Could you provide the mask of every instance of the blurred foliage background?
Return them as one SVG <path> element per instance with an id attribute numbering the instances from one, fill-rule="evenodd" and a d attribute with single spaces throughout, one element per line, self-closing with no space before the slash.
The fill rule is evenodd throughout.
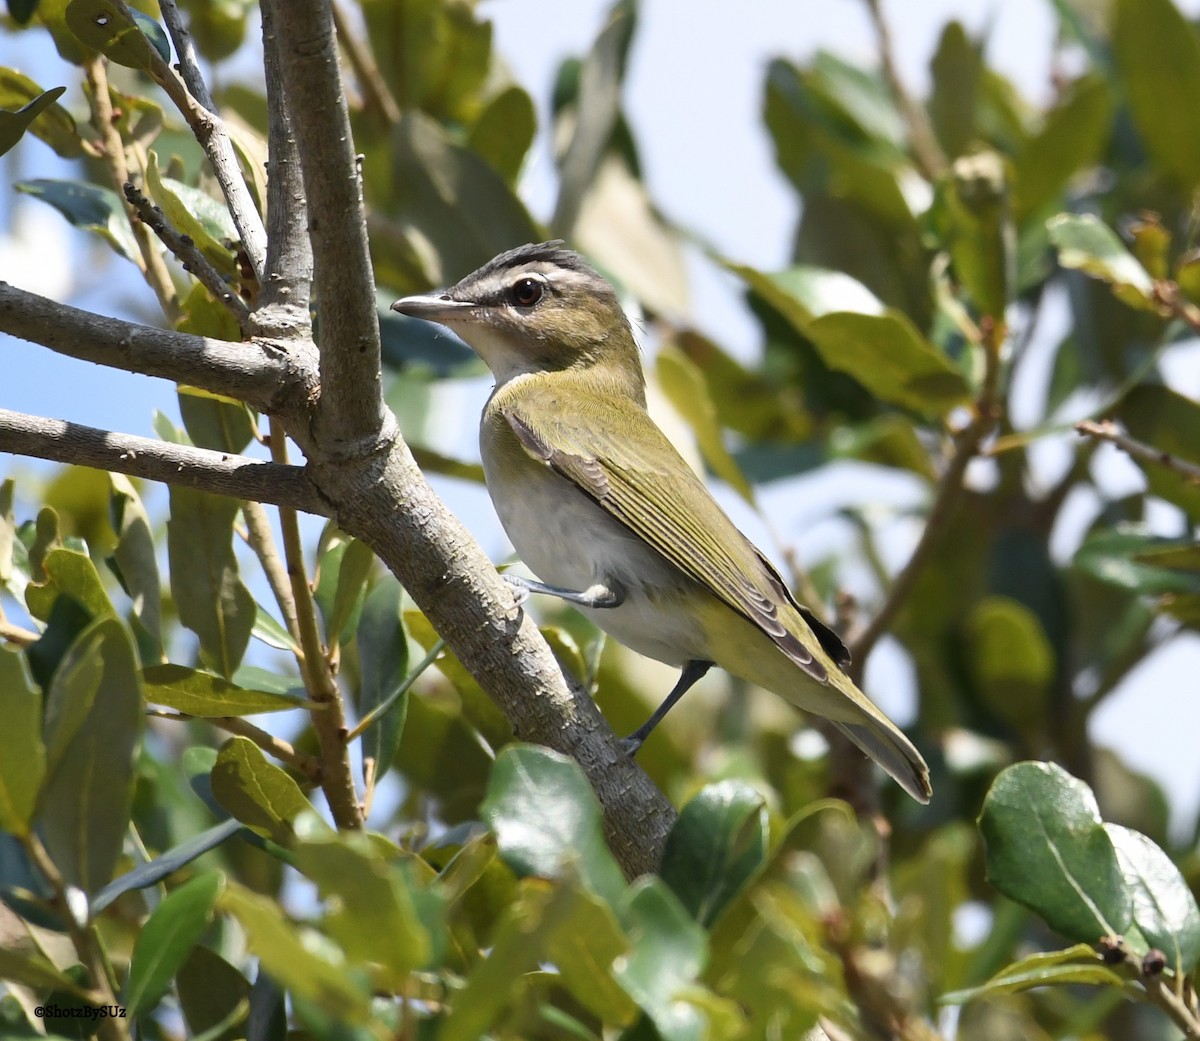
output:
<path id="1" fill-rule="evenodd" d="M 1200 384 L 1189 348 L 1200 322 L 1194 195 L 1200 183 L 1200 35 L 1169 0 L 1057 0 L 1056 84 L 1047 104 L 1034 104 L 985 61 L 983 40 L 947 23 L 933 58 L 927 98 L 906 90 L 886 49 L 862 65 L 825 52 L 798 64 L 782 53 L 763 73 L 762 129 L 803 206 L 788 267 L 764 271 L 705 245 L 705 228 L 673 228 L 648 194 L 620 94 L 638 6 L 617 2 L 588 52 L 561 65 L 552 102 L 559 191 L 549 222 L 535 221 L 515 187 L 538 130 L 535 102 L 495 55 L 487 15 L 468 0 L 367 0 L 336 9 L 377 280 L 389 396 L 428 472 L 481 481 L 455 430 L 413 422 L 439 387 L 482 371 L 470 353 L 434 329 L 386 311 L 393 298 L 452 282 L 513 244 L 557 236 L 586 252 L 619 287 L 645 334 L 648 373 L 668 424 L 697 463 L 754 509 L 756 489 L 850 459 L 914 476 L 928 490 L 912 555 L 897 571 L 870 509 L 845 513 L 857 537 L 847 550 L 801 570 L 785 539 L 771 547 L 804 599 L 839 623 L 861 662 L 886 633 L 916 676 L 911 734 L 932 764 L 935 797 L 924 809 L 889 787 L 867 807 L 815 732 L 775 700 L 713 676 L 648 742 L 639 761 L 682 812 L 658 876 L 627 883 L 603 844 L 593 797 L 572 763 L 514 741 L 505 720 L 365 546 L 326 526 L 306 549 L 327 652 L 353 709 L 370 834 L 337 836 L 309 801 L 317 759 L 296 652 L 259 570 L 246 506 L 182 489 L 148 513 L 136 482 L 72 467 L 36 486 L 3 484 L 0 808 L 0 1034 L 81 1036 L 77 1019 L 37 1019 L 34 1007 L 96 1005 L 102 976 L 132 1020 L 88 1022 L 83 1031 L 148 1038 L 795 1038 L 822 1029 L 831 1037 L 1200 1037 L 1192 979 L 1200 956 L 1198 828 L 1167 829 L 1176 798 L 1089 739 L 1089 719 L 1150 653 L 1200 624 Z M 14 69 L 0 69 L 0 148 L 34 134 L 77 165 L 75 177 L 16 183 L 145 271 L 146 259 L 98 144 L 95 90 L 104 90 L 135 181 L 247 301 L 256 293 L 202 151 L 145 70 L 169 46 L 151 3 L 130 14 L 111 0 L 9 0 L 5 32 L 51 35 L 62 61 L 53 83 L 88 82 L 91 113 Z M 259 24 L 243 0 L 190 0 L 182 5 L 248 179 L 262 201 L 267 106 L 260 78 L 221 73 Z M 616 731 L 633 729 L 671 677 L 602 640 L 578 615 L 538 605 L 564 670 L 592 688 Z M 748 362 L 687 321 L 685 249 L 701 250 L 739 282 L 761 333 L 761 354 Z M 179 388 L 181 426 L 155 418 L 162 439 L 260 456 L 258 419 L 236 403 Z M 217 338 L 240 338 L 228 311 L 173 260 L 164 323 Z M 1144 489 L 1113 500 L 1096 479 L 1113 440 L 1143 469 Z M 1064 510 L 1083 492 L 1101 506 L 1067 552 L 1060 550 Z M 1052 473 L 1035 457 L 1039 443 L 1069 433 L 1069 455 Z M 1030 349 L 1046 325 L 1062 329 L 1049 366 Z M 839 598 L 849 571 L 871 575 L 871 594 Z"/>

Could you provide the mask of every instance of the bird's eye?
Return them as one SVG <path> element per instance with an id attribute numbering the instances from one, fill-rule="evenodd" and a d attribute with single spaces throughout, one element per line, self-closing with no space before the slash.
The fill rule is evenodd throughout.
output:
<path id="1" fill-rule="evenodd" d="M 544 290 L 543 284 L 537 279 L 527 277 L 519 280 L 512 286 L 511 293 L 513 302 L 520 307 L 531 307 L 542 298 Z"/>

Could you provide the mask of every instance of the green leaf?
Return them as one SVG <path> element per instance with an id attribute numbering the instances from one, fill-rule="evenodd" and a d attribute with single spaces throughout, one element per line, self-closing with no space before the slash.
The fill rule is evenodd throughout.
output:
<path id="1" fill-rule="evenodd" d="M 157 884 L 170 875 L 191 863 L 242 830 L 241 822 L 229 818 L 181 843 L 151 860 L 143 863 L 115 879 L 97 893 L 91 903 L 93 914 L 98 915 L 120 896 L 127 892 Z M 216 753 L 211 749 L 204 749 L 214 760 Z"/>
<path id="2" fill-rule="evenodd" d="M 212 1041 L 240 1041 L 249 1035 L 244 1025 L 249 1013 L 250 983 L 238 970 L 208 947 L 195 946 L 177 974 L 176 983 L 181 1009 L 194 1038 L 204 1037 Z M 218 1031 L 215 1037 L 210 1033 L 214 1029 Z"/>
<path id="3" fill-rule="evenodd" d="M 312 810 L 311 804 L 293 779 L 283 770 L 267 761 L 262 751 L 249 739 L 238 736 L 230 739 L 222 746 L 211 774 L 212 793 L 223 808 L 257 834 L 283 845 L 289 845 L 293 834 L 292 823 L 299 814 Z"/>
<path id="4" fill-rule="evenodd" d="M 510 86 L 500 92 L 489 101 L 470 130 L 467 142 L 471 149 L 483 157 L 510 185 L 515 184 L 525 158 L 533 142 L 537 127 L 536 113 L 532 100 L 526 91 L 516 86 Z"/>
<path id="5" fill-rule="evenodd" d="M 753 490 L 725 447 L 714 404 L 708 390 L 708 385 L 701 370 L 677 348 L 668 344 L 661 347 L 656 358 L 656 373 L 661 389 L 692 430 L 705 461 L 715 474 L 733 488 L 748 503 L 753 506 L 755 502 Z"/>
<path id="6" fill-rule="evenodd" d="M 295 640 L 282 624 L 275 619 L 266 608 L 256 602 L 256 610 L 255 623 L 252 629 L 252 636 L 273 648 L 292 652 L 294 654 L 301 650 L 299 643 Z"/>
<path id="7" fill-rule="evenodd" d="M 948 358 L 931 345 L 902 313 L 890 310 L 879 316 L 841 312 L 829 314 L 812 321 L 806 331 L 829 368 L 847 373 L 880 399 L 930 415 L 943 415 L 969 399 L 970 391 L 961 374 Z"/>
<path id="8" fill-rule="evenodd" d="M 254 438 L 255 426 L 252 414 L 244 403 L 194 387 L 180 386 L 177 393 L 181 417 L 192 443 L 198 447 L 234 455 L 242 453 Z"/>
<path id="9" fill-rule="evenodd" d="M 944 27 L 931 64 L 932 90 L 929 102 L 930 121 L 943 152 L 951 159 L 964 153 L 975 137 L 975 121 L 982 57 L 980 44 L 970 38 L 960 22 L 951 20 Z"/>
<path id="10" fill-rule="evenodd" d="M 141 259 L 138 246 L 130 228 L 123 202 L 114 191 L 83 182 L 57 179 L 34 179 L 15 183 L 14 189 L 38 198 L 57 209 L 73 226 L 98 234 L 119 254 L 136 263 Z"/>
<path id="11" fill-rule="evenodd" d="M 23 656 L 7 648 L 0 648 L 0 719 L 4 719 L 5 749 L 0 759 L 0 829 L 24 838 L 29 834 L 39 793 L 46 771 L 46 751 L 42 737 L 42 696 L 33 683 Z"/>
<path id="12" fill-rule="evenodd" d="M 152 68 L 154 55 L 153 46 L 142 30 L 141 25 L 123 4 L 119 6 L 111 0 L 71 0 L 66 9 L 66 22 L 69 28 L 86 47 L 104 54 L 117 64 L 147 72 Z"/>
<path id="13" fill-rule="evenodd" d="M 1200 576 L 1155 562 L 1154 551 L 1181 551 L 1190 548 L 1191 542 L 1180 543 L 1151 536 L 1142 529 L 1130 526 L 1122 526 L 1115 529 L 1100 530 L 1090 534 L 1077 551 L 1072 565 L 1103 583 L 1145 595 L 1200 592 Z"/>
<path id="14" fill-rule="evenodd" d="M 561 975 L 563 985 L 582 1005 L 604 1022 L 625 1025 L 633 1021 L 638 1009 L 612 973 L 615 960 L 628 952 L 629 942 L 622 931 L 612 908 L 598 897 L 581 888 L 569 887 L 575 898 L 563 927 L 553 931 L 547 936 L 546 959 L 554 964 Z"/>
<path id="15" fill-rule="evenodd" d="M 363 542 L 357 539 L 350 539 L 345 546 L 337 568 L 337 578 L 332 602 L 328 604 L 325 622 L 330 641 L 340 643 L 347 641 L 358 624 L 366 594 L 366 583 L 375 560 L 374 552 Z"/>
<path id="16" fill-rule="evenodd" d="M 95 566 L 86 554 L 65 548 L 53 548 L 46 553 L 41 565 L 47 578 L 44 582 L 31 582 L 26 588 L 26 601 L 31 614 L 43 621 L 48 620 L 55 601 L 60 595 L 70 597 L 93 618 L 115 616 L 115 611 L 106 594 Z"/>
<path id="17" fill-rule="evenodd" d="M 7 8 L 9 15 L 18 25 L 23 26 L 27 25 L 37 11 L 39 0 L 7 0 Z"/>
<path id="18" fill-rule="evenodd" d="M 57 87 L 42 93 L 15 111 L 0 108 L 0 156 L 9 151 L 18 143 L 25 133 L 40 116 L 52 108 L 57 100 L 65 91 L 66 87 Z"/>
<path id="19" fill-rule="evenodd" d="M 1112 130 L 1113 98 L 1108 81 L 1100 75 L 1088 75 L 1072 83 L 1060 103 L 1048 113 L 1043 127 L 1014 157 L 1014 211 L 1019 223 L 1062 197 L 1071 177 L 1099 161 Z"/>
<path id="20" fill-rule="evenodd" d="M 545 878 L 579 877 L 592 892 L 613 905 L 625 888 L 624 879 L 604 840 L 600 806 L 582 771 L 573 760 L 544 748 L 511 744 L 498 755 L 480 813 L 482 818 L 496 834 L 502 857 L 521 876 L 533 875 Z"/>
<path id="21" fill-rule="evenodd" d="M 1117 415 L 1133 438 L 1191 464 L 1200 464 L 1200 404 L 1194 399 L 1162 385 L 1145 383 L 1131 389 L 1118 407 Z M 1193 522 L 1200 522 L 1200 487 L 1187 475 L 1149 461 L 1135 460 L 1145 475 L 1150 491 L 1184 510 Z"/>
<path id="22" fill-rule="evenodd" d="M 707 958 L 707 942 L 705 932 L 689 915 L 662 880 L 648 876 L 631 886 L 623 901 L 622 916 L 628 932 L 634 939 L 633 949 L 616 968 L 615 975 L 626 991 L 649 1016 L 664 1041 L 701 1041 L 707 1034 L 705 1018 L 695 1005 L 683 997 L 704 968 Z"/>
<path id="23" fill-rule="evenodd" d="M 253 598 L 240 579 L 232 544 L 234 520 L 240 507 L 237 500 L 173 485 L 170 489 L 170 518 L 168 524 L 168 551 L 171 587 L 181 623 L 199 636 L 202 658 L 222 676 L 230 678 L 240 662 L 249 640 L 257 608 Z"/>
<path id="24" fill-rule="evenodd" d="M 387 862 L 369 836 L 362 834 L 337 834 L 323 825 L 311 828 L 307 817 L 299 825 L 295 851 L 297 868 L 318 885 L 320 898 L 328 903 L 322 925 L 352 960 L 379 965 L 388 972 L 382 982 L 387 988 L 402 989 L 409 973 L 427 967 L 433 948 L 432 939 L 418 915 L 411 879 L 396 862 Z"/>
<path id="25" fill-rule="evenodd" d="M 74 642 L 56 672 L 47 694 L 45 732 L 49 769 L 39 803 L 40 826 L 47 850 L 67 882 L 91 894 L 111 880 L 121 850 L 132 807 L 134 780 L 134 760 L 143 725 L 142 695 L 133 646 L 128 633 L 114 617 L 101 617 L 86 628 Z"/>
<path id="26" fill-rule="evenodd" d="M 1171 0 L 1115 0 L 1111 41 L 1117 68 L 1123 82 L 1129 110 L 1141 138 L 1155 163 L 1169 173 L 1183 189 L 1192 190 L 1200 180 L 1200 43 L 1193 25 Z"/>
<path id="27" fill-rule="evenodd" d="M 1050 707 L 1050 698 L 1056 667 L 1054 651 L 1037 616 L 1025 605 L 1008 597 L 988 596 L 974 606 L 966 624 L 968 666 L 978 693 L 985 705 L 1018 733 L 1031 739 L 1041 733 Z"/>
<path id="28" fill-rule="evenodd" d="M 405 680 L 409 660 L 407 639 L 401 619 L 402 589 L 394 577 L 387 573 L 366 596 L 356 633 L 361 676 L 356 707 L 361 718 L 389 699 Z M 390 769 L 399 748 L 409 699 L 406 695 L 401 697 L 363 732 L 361 739 L 362 757 L 374 760 L 376 782 Z"/>
<path id="29" fill-rule="evenodd" d="M 71 977 L 61 972 L 41 953 L 27 953 L 5 946 L 0 948 L 0 979 L 26 986 L 40 992 L 65 991 L 77 997 L 85 998 L 92 996 L 92 992 L 76 983 Z M 22 1036 L 38 1036 L 34 1034 Z"/>
<path id="30" fill-rule="evenodd" d="M 525 208 L 501 177 L 476 154 L 451 142 L 445 131 L 421 112 L 409 111 L 393 131 L 393 175 L 396 183 L 405 187 L 395 219 L 423 237 L 439 259 L 443 280 L 451 281 L 473 270 L 514 242 L 537 241 L 541 236 Z"/>
<path id="31" fill-rule="evenodd" d="M 356 1024 L 366 1023 L 369 1015 L 370 995 L 362 976 L 351 972 L 342 954 L 314 933 L 296 926 L 287 920 L 274 900 L 232 884 L 220 895 L 218 902 L 220 909 L 236 918 L 246 933 L 250 951 L 260 959 L 267 972 L 297 998 L 312 1001 L 329 1015 Z"/>
<path id="32" fill-rule="evenodd" d="M 1132 918 L 1132 908 L 1111 841 L 1103 826 L 1092 790 L 1053 763 L 1024 762 L 1004 769 L 992 785 L 985 800 L 979 824 L 985 842 L 987 879 L 996 889 L 1040 914 L 1052 928 L 1073 940 L 1094 943 L 1104 936 L 1123 935 Z"/>
<path id="33" fill-rule="evenodd" d="M 590 923 L 589 904 L 583 902 L 587 895 L 571 880 L 552 886 L 541 880 L 525 879 L 492 932 L 488 955 L 473 966 L 462 987 L 454 996 L 452 1006 L 438 1033 L 438 1041 L 474 1041 L 482 1036 L 512 1000 L 513 989 L 521 978 L 547 959 L 552 939 L 566 931 L 578 931 L 580 925 Z M 609 949 L 608 937 L 603 937 L 601 949 Z M 599 984 L 606 993 L 608 986 Z"/>
<path id="34" fill-rule="evenodd" d="M 131 481 L 124 475 L 110 473 L 110 522 L 119 539 L 110 561 L 123 588 L 131 600 L 134 614 L 161 654 L 162 631 L 161 581 L 158 569 L 154 532 L 147 513 Z"/>
<path id="35" fill-rule="evenodd" d="M 157 906 L 137 936 L 130 962 L 129 972 L 122 994 L 122 1004 L 126 1006 L 130 1017 L 135 1019 L 154 1008 L 162 998 L 174 977 L 209 926 L 217 899 L 224 885 L 224 877 L 215 871 L 200 875 L 174 890 Z"/>
<path id="36" fill-rule="evenodd" d="M 978 313 L 1003 322 L 1006 307 L 1015 287 L 1015 241 L 1010 212 L 1008 177 L 1004 160 L 996 152 L 981 152 L 956 160 L 939 183 L 929 219 L 938 236 L 938 245 L 950 254 L 955 279 Z"/>
<path id="37" fill-rule="evenodd" d="M 660 875 L 690 914 L 703 925 L 709 926 L 764 861 L 767 843 L 767 820 L 763 796 L 744 782 L 729 780 L 705 787 L 684 806 L 667 840 Z"/>
<path id="38" fill-rule="evenodd" d="M 859 281 L 840 271 L 804 265 L 799 265 L 781 272 L 767 274 L 746 266 L 726 263 L 726 267 L 741 278 L 751 289 L 784 317 L 799 333 L 806 334 L 813 319 L 836 312 L 850 312 L 878 316 L 883 314 L 885 309 L 881 301 Z"/>
<path id="39" fill-rule="evenodd" d="M 1124 988 L 1124 980 L 1117 972 L 1105 965 L 1092 947 L 1086 944 L 1078 944 L 1067 949 L 1028 956 L 1007 966 L 982 985 L 945 994 L 940 1000 L 944 1004 L 964 1004 L 978 997 L 1014 993 L 1042 986 L 1062 986 L 1084 984 Z"/>
<path id="40" fill-rule="evenodd" d="M 269 691 L 244 688 L 215 675 L 176 664 L 162 664 L 145 668 L 142 673 L 146 701 L 152 704 L 163 705 L 192 716 L 203 717 L 239 716 L 301 708 L 307 703 L 303 700 Z"/>
<path id="41" fill-rule="evenodd" d="M 150 150 L 145 175 L 146 192 L 154 203 L 161 208 L 168 222 L 179 232 L 190 237 L 201 252 L 224 278 L 231 278 L 238 274 L 237 261 L 226 242 L 236 242 L 240 239 L 226 206 L 204 192 L 160 173 L 156 152 Z"/>
<path id="42" fill-rule="evenodd" d="M 1129 306 L 1152 310 L 1154 284 L 1149 274 L 1129 251 L 1116 234 L 1092 214 L 1079 215 L 1061 214 L 1050 219 L 1046 226 L 1052 243 L 1058 250 L 1060 265 L 1081 270 L 1112 285 L 1114 294 Z"/>
<path id="43" fill-rule="evenodd" d="M 1150 946 L 1162 950 L 1173 970 L 1185 976 L 1190 974 L 1200 960 L 1200 910 L 1188 884 L 1178 868 L 1160 847 L 1145 835 L 1109 822 L 1104 826 L 1113 844 L 1121 871 L 1132 902 L 1134 924 Z"/>

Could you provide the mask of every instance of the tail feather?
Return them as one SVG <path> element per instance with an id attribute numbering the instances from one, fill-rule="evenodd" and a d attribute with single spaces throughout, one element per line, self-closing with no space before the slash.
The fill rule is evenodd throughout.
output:
<path id="1" fill-rule="evenodd" d="M 886 726 L 868 717 L 861 723 L 848 723 L 838 720 L 831 720 L 834 726 L 882 768 L 912 797 L 923 804 L 930 802 L 932 791 L 928 767 L 921 755 L 902 733 L 896 727 Z"/>

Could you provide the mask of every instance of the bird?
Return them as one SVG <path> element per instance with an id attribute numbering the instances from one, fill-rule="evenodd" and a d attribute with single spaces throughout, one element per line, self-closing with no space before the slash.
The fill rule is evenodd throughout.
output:
<path id="1" fill-rule="evenodd" d="M 501 253 L 440 294 L 406 296 L 391 305 L 396 312 L 442 325 L 456 334 L 487 364 L 496 382 L 481 415 L 479 437 L 485 483 L 505 533 L 536 580 L 506 575 L 523 597 L 536 592 L 569 601 L 610 636 L 638 653 L 682 669 L 677 684 L 647 722 L 624 741 L 631 755 L 690 687 L 715 665 L 743 680 L 776 693 L 801 711 L 825 717 L 917 800 L 927 804 L 932 793 L 927 764 L 911 742 L 859 688 L 846 672 L 851 657 L 838 636 L 795 598 L 771 562 L 742 534 L 648 413 L 639 347 L 615 289 L 581 254 L 553 241 L 527 244 Z"/>

